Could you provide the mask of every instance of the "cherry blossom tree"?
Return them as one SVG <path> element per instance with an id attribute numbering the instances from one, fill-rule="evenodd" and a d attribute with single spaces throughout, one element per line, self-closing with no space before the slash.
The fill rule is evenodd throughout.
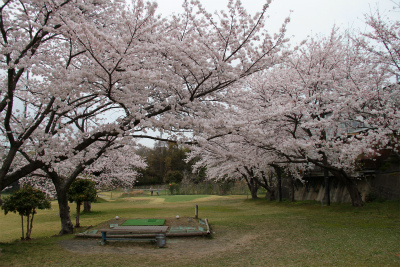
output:
<path id="1" fill-rule="evenodd" d="M 206 165 L 207 175 L 208 179 L 218 180 L 223 179 L 229 179 L 244 180 L 248 186 L 253 199 L 257 198 L 257 191 L 260 186 L 266 189 L 270 196 L 270 200 L 275 200 L 275 192 L 277 187 L 279 194 L 279 199 L 282 200 L 282 195 L 280 183 L 283 172 L 292 168 L 285 158 L 281 157 L 273 151 L 269 153 L 262 147 L 257 147 L 254 143 L 254 139 L 255 129 L 248 118 L 242 121 L 240 121 L 246 113 L 237 107 L 246 105 L 236 105 L 236 109 L 229 112 L 223 119 L 219 116 L 214 120 L 208 119 L 207 129 L 203 126 L 202 133 L 197 136 L 197 143 L 192 148 L 190 156 L 188 160 L 195 158 L 200 158 L 194 166 L 194 172 Z M 251 132 L 252 138 L 249 139 L 247 135 L 243 134 L 246 130 Z"/>
<path id="2" fill-rule="evenodd" d="M 254 171 L 256 167 L 254 153 L 245 153 L 247 152 L 252 152 L 245 148 L 245 144 L 241 140 L 240 136 L 229 134 L 206 140 L 199 139 L 199 143 L 193 147 L 188 161 L 194 158 L 200 158 L 200 160 L 195 163 L 193 171 L 197 171 L 206 166 L 206 174 L 208 178 L 216 181 L 229 179 L 232 180 L 245 180 L 253 199 L 257 198 L 258 183 L 256 181 L 257 177 Z"/>
<path id="3" fill-rule="evenodd" d="M 8 71 L 5 77 L 6 85 L 1 92 L 1 102 L 0 107 L 2 140 L 1 152 L 3 160 L 0 172 L 0 189 L 50 162 L 57 157 L 59 161 L 69 158 L 66 152 L 63 157 L 61 151 L 67 152 L 62 146 L 78 133 L 74 127 L 84 126 L 85 118 L 92 118 L 110 108 L 110 102 L 103 104 L 96 97 L 85 92 L 80 85 L 82 81 L 78 79 L 71 79 L 78 70 L 72 65 L 72 60 L 82 54 L 85 50 L 76 50 L 64 23 L 66 19 L 73 20 L 74 16 L 65 15 L 80 13 L 88 19 L 102 12 L 97 7 L 97 12 L 89 11 L 100 4 L 88 1 L 85 7 L 73 1 L 5 1 L 1 8 L 2 60 L 2 68 Z M 82 144 L 76 151 L 81 151 L 96 140 Z M 45 154 L 45 149 L 54 146 L 54 153 Z M 37 157 L 28 157 L 34 152 Z"/>
<path id="4" fill-rule="evenodd" d="M 360 176 L 358 162 L 360 156 L 379 155 L 379 150 L 385 148 L 398 149 L 397 137 L 399 129 L 399 94 L 398 85 L 390 84 L 396 60 L 386 60 L 394 57 L 394 48 L 375 52 L 367 49 L 347 33 L 342 33 L 334 27 L 329 37 L 313 37 L 294 49 L 293 54 L 285 61 L 264 72 L 253 75 L 243 87 L 236 89 L 235 97 L 230 98 L 231 109 L 226 108 L 230 116 L 220 114 L 215 116 L 216 125 L 224 125 L 219 127 L 203 127 L 198 138 L 200 147 L 197 155 L 204 154 L 203 164 L 207 164 L 211 175 L 214 168 L 225 173 L 236 170 L 237 160 L 245 160 L 248 154 L 251 163 L 257 162 L 257 158 L 263 157 L 266 166 L 275 166 L 277 173 L 283 164 L 302 164 L 289 172 L 296 174 L 296 168 L 318 166 L 330 172 L 335 178 L 345 183 L 354 206 L 362 206 L 362 200 L 357 188 L 357 181 Z M 240 137 L 228 137 L 220 138 L 224 133 Z M 251 153 L 262 149 L 266 153 L 258 152 L 257 156 Z M 244 145 L 252 148 L 240 152 Z M 390 56 L 382 57 L 385 50 Z M 222 134 L 218 133 L 217 129 L 222 129 Z M 215 172 L 214 177 L 222 176 Z M 232 155 L 239 157 L 233 159 Z"/>
<path id="5" fill-rule="evenodd" d="M 360 155 L 370 155 L 376 153 L 377 149 L 390 145 L 390 137 L 398 133 L 398 92 L 389 86 L 391 73 L 386 62 L 377 61 L 374 55 L 364 50 L 349 38 L 334 29 L 330 37 L 318 39 L 312 38 L 286 62 L 250 81 L 252 104 L 255 108 L 251 112 L 252 116 L 258 118 L 251 121 L 255 123 L 254 128 L 259 127 L 258 130 L 245 131 L 241 134 L 247 137 L 257 147 L 263 148 L 269 152 L 274 151 L 289 162 L 296 163 L 311 163 L 327 170 L 346 184 L 354 206 L 362 206 L 362 200 L 356 185 L 358 176 L 357 161 Z"/>
<path id="6" fill-rule="evenodd" d="M 300 179 L 297 168 L 301 168 L 305 164 L 292 164 L 285 158 L 274 151 L 268 151 L 262 146 L 255 145 L 254 140 L 254 132 L 252 138 L 248 140 L 247 136 L 241 134 L 246 126 L 242 126 L 236 133 L 231 132 L 210 137 L 207 139 L 203 138 L 204 134 L 197 139 L 198 143 L 192 147 L 192 151 L 188 160 L 195 158 L 201 158 L 194 166 L 194 172 L 206 165 L 207 178 L 214 180 L 229 179 L 244 180 L 249 188 L 253 200 L 257 198 L 257 191 L 259 187 L 263 187 L 267 192 L 271 200 L 275 200 L 277 191 L 280 202 L 282 199 L 282 175 L 286 173 L 294 173 L 294 178 Z M 238 121 L 233 122 L 238 128 Z"/>
<path id="7" fill-rule="evenodd" d="M 104 14 L 114 14 L 119 7 L 106 1 L 81 4 L 73 1 L 56 2 L 48 1 L 25 2 L 7 1 L 2 8 L 2 19 L 19 18 L 2 24 L 3 31 L 5 66 L 8 70 L 8 91 L 4 91 L 2 105 L 3 124 L 2 132 L 6 134 L 1 180 L 2 188 L 8 184 L 39 169 L 44 170 L 51 178 L 57 191 L 63 228 L 62 232 L 70 232 L 72 228 L 70 222 L 66 193 L 70 184 L 79 174 L 108 148 L 122 131 L 116 132 L 112 126 L 105 131 L 100 120 L 104 113 L 119 107 L 100 93 L 92 92 L 90 87 L 85 86 L 85 77 L 81 74 L 87 74 L 83 68 L 88 61 L 87 52 L 73 37 L 71 26 L 79 23 L 82 28 L 107 20 Z M 18 48 L 7 40 L 14 41 L 13 34 L 21 40 Z M 146 10 L 140 7 L 141 11 L 151 17 L 153 7 L 149 6 Z M 96 145 L 96 142 L 105 143 L 105 145 Z M 98 136 L 90 136 L 97 131 Z M 87 155 L 89 148 L 92 155 Z M 94 150 L 93 145 L 100 148 Z M 70 179 L 65 179 L 66 174 Z"/>
<path id="8" fill-rule="evenodd" d="M 91 165 L 84 172 L 87 176 L 91 175 L 96 182 L 96 188 L 110 188 L 123 187 L 127 188 L 133 186 L 137 177 L 141 174 L 136 170 L 146 168 L 147 164 L 145 163 L 144 159 L 136 154 L 137 147 L 133 147 L 129 145 L 121 146 L 123 145 L 116 145 L 110 149 Z"/>
<path id="9" fill-rule="evenodd" d="M 34 172 L 28 177 L 20 179 L 20 183 L 25 184 L 30 184 L 45 191 L 49 195 L 58 199 L 61 221 L 61 229 L 60 234 L 69 233 L 73 226 L 70 217 L 68 203 L 68 191 L 71 184 L 79 177 L 85 177 L 94 180 L 98 189 L 117 185 L 128 187 L 133 185 L 138 175 L 136 168 L 144 168 L 146 165 L 142 159 L 135 154 L 135 150 L 130 141 L 128 144 L 122 140 L 116 140 L 116 138 L 112 138 L 100 144 L 91 146 L 89 151 L 82 152 L 60 163 L 49 163 L 39 170 Z"/>
<path id="10" fill-rule="evenodd" d="M 358 40 L 362 46 L 366 48 L 369 51 L 378 56 L 378 57 L 381 62 L 385 62 L 389 64 L 394 72 L 400 72 L 400 21 L 393 21 L 388 18 L 384 16 L 378 10 L 374 13 L 365 15 L 366 24 L 370 26 L 370 30 L 362 35 L 367 39 L 358 38 Z M 393 7 L 393 12 L 398 12 L 400 8 L 400 1 Z M 365 40 L 373 40 L 373 42 L 368 42 Z"/>
<path id="11" fill-rule="evenodd" d="M 322 167 L 325 171 L 326 183 L 330 184 L 328 170 L 335 178 L 345 182 L 354 206 L 362 206 L 362 200 L 357 188 L 357 180 L 360 175 L 359 157 L 365 156 L 379 155 L 379 150 L 387 148 L 398 151 L 399 111 L 399 95 L 398 84 L 392 84 L 392 76 L 398 69 L 399 56 L 398 49 L 398 22 L 389 23 L 378 16 L 369 16 L 367 22 L 375 30 L 363 36 L 375 41 L 369 44 L 368 39 L 356 38 L 333 27 L 331 36 L 325 37 L 313 37 L 294 49 L 294 53 L 284 62 L 270 69 L 252 76 L 247 85 L 242 85 L 227 101 L 233 108 L 225 108 L 226 112 L 213 116 L 216 123 L 199 129 L 199 146 L 195 154 L 204 157 L 200 163 L 208 166 L 210 175 L 221 177 L 238 170 L 236 166 L 254 151 L 262 149 L 266 152 L 250 156 L 251 163 L 257 162 L 257 158 L 262 157 L 279 172 L 282 164 L 302 164 L 289 172 L 296 174 L 296 168 L 303 169 L 314 166 Z M 244 145 L 253 149 L 246 149 L 242 152 Z M 383 44 L 376 47 L 376 42 Z M 329 198 L 329 188 L 326 192 Z"/>
<path id="12" fill-rule="evenodd" d="M 283 35 L 286 24 L 282 28 L 282 33 L 274 38 L 264 32 L 265 14 L 268 4 L 253 18 L 244 11 L 239 2 L 229 4 L 229 13 L 223 13 L 218 23 L 198 3 L 194 5 L 186 4 L 186 15 L 173 17 L 167 22 L 153 16 L 155 6 L 138 1 L 134 2 L 132 12 L 127 12 L 123 6 L 109 4 L 102 8 L 102 12 L 97 12 L 101 2 L 92 4 L 93 14 L 88 14 L 89 6 L 80 10 L 80 4 L 68 8 L 77 10 L 58 10 L 62 7 L 73 5 L 71 0 L 54 7 L 47 7 L 47 1 L 40 1 L 21 14 L 21 19 L 41 17 L 46 15 L 50 18 L 55 17 L 54 22 L 49 19 L 42 23 L 58 22 L 53 28 L 62 29 L 69 38 L 63 41 L 67 57 L 63 58 L 62 53 L 54 54 L 60 57 L 52 60 L 64 63 L 58 67 L 48 64 L 43 57 L 33 62 L 43 62 L 40 70 L 34 70 L 41 75 L 36 80 L 44 79 L 43 73 L 48 73 L 49 69 L 55 69 L 45 81 L 37 81 L 39 86 L 44 84 L 48 80 L 67 85 L 70 91 L 82 97 L 78 99 L 70 98 L 68 91 L 55 95 L 60 98 L 58 105 L 68 110 L 54 110 L 53 104 L 56 99 L 49 102 L 45 113 L 36 113 L 34 118 L 41 118 L 27 134 L 33 132 L 41 125 L 46 134 L 58 126 L 64 131 L 62 136 L 68 136 L 74 129 L 70 125 L 81 127 L 78 120 L 87 117 L 93 118 L 111 109 L 117 109 L 123 112 L 114 123 L 104 124 L 79 138 L 73 136 L 77 140 L 83 140 L 74 147 L 74 151 L 81 151 L 103 136 L 123 134 L 127 130 L 143 130 L 149 127 L 169 128 L 175 126 L 172 119 L 181 118 L 191 110 L 210 110 L 212 98 L 223 97 L 223 91 L 230 85 L 249 75 L 273 64 L 279 59 L 278 54 L 280 45 L 284 42 Z M 16 80 L 9 93 L 3 94 L 2 109 L 4 125 L 3 132 L 8 134 L 7 141 L 12 143 L 16 130 L 10 128 L 14 109 L 12 98 L 23 86 L 15 87 L 20 80 Z M 24 175 L 41 165 L 37 162 L 32 162 L 8 174 L 13 158 L 11 154 L 4 163 L 2 188 L 19 178 L 24 171 Z M 7 16 L 7 8 L 12 13 L 17 4 L 7 0 L 2 9 L 4 21 Z M 13 155 L 30 136 L 24 136 L 15 148 L 10 145 L 4 153 L 14 151 Z M 44 27 L 51 29 L 47 24 L 36 29 L 31 26 L 31 34 L 23 35 L 29 42 L 34 29 L 41 35 Z M 49 41 L 50 37 L 35 45 L 35 54 L 44 41 Z M 71 66 L 71 74 L 61 70 Z M 11 32 L 4 28 L 4 39 Z M 26 117 L 33 107 L 27 107 L 28 112 L 21 114 Z M 49 121 L 44 118 L 52 118 L 58 114 L 58 119 Z M 66 158 L 64 154 L 56 156 L 59 160 Z M 78 13 L 71 20 L 67 15 Z M 43 99 L 36 99 L 42 103 L 48 103 Z M 26 69 L 22 67 L 19 78 Z M 59 11 L 58 16 L 53 15 L 55 10 Z M 20 55 L 25 56 L 27 47 Z M 52 146 L 58 143 L 55 137 Z M 55 84 L 47 83 L 53 89 Z M 181 128 L 189 122 L 182 122 Z M 30 4 L 22 2 L 22 7 Z M 63 121 L 64 116 L 71 120 Z M 46 161 L 55 160 L 54 156 Z M 53 33 L 54 39 L 59 33 Z M 44 110 L 41 104 L 39 111 Z"/>
<path id="13" fill-rule="evenodd" d="M 378 139 L 382 142 L 388 132 L 375 122 L 381 121 L 382 110 L 377 114 L 377 108 L 374 104 L 378 99 L 379 92 L 387 85 L 387 79 L 386 69 L 364 60 L 369 57 L 347 40 L 341 40 L 341 36 L 334 31 L 330 37 L 319 41 L 313 39 L 306 43 L 306 49 L 300 49 L 298 54 L 294 55 L 287 64 L 268 73 L 262 85 L 260 95 L 265 99 L 263 104 L 266 108 L 263 115 L 265 121 L 272 121 L 281 120 L 276 126 L 275 134 L 279 134 L 279 138 L 274 138 L 262 145 L 269 149 L 274 149 L 293 162 L 300 161 L 305 161 L 329 170 L 336 178 L 345 182 L 355 207 L 362 205 L 361 196 L 357 190 L 355 176 L 356 159 L 362 154 L 368 154 Z M 364 131 L 355 136 L 348 136 L 353 133 L 359 130 Z M 273 126 L 267 122 L 266 127 Z"/>
<path id="14" fill-rule="evenodd" d="M 246 13 L 239 1 L 228 1 L 228 11 L 214 16 L 206 12 L 198 2 L 184 2 L 185 12 L 167 19 L 154 15 L 156 4 L 138 0 L 127 3 L 120 1 L 74 1 L 70 0 L 60 1 L 37 0 L 33 1 L 5 1 L 0 8 L 0 22 L 2 66 L 7 72 L 5 79 L 7 86 L 1 92 L 0 108 L 2 140 L 1 152 L 3 159 L 0 171 L 0 189 L 40 169 L 51 179 L 55 186 L 60 203 L 65 203 L 67 190 L 71 182 L 82 172 L 110 149 L 118 138 L 127 137 L 133 138 L 142 137 L 147 130 L 173 131 L 190 128 L 198 118 L 221 108 L 221 104 L 215 101 L 223 99 L 231 86 L 245 78 L 277 63 L 285 53 L 282 48 L 287 20 L 283 23 L 281 31 L 272 37 L 266 30 L 266 13 L 270 0 L 265 4 L 260 13 L 253 16 Z M 71 232 L 67 205 L 61 204 L 59 216 L 64 217 L 62 233 Z"/>

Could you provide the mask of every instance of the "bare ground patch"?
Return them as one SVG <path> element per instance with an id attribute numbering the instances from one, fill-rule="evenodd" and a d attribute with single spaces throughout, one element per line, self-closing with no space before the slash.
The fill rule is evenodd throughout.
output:
<path id="1" fill-rule="evenodd" d="M 212 227 L 212 234 L 208 237 L 167 237 L 165 248 L 158 248 L 156 245 L 149 242 L 110 242 L 104 246 L 100 245 L 100 239 L 91 238 L 89 239 L 77 237 L 70 240 L 62 240 L 58 243 L 61 247 L 71 252 L 81 254 L 122 254 L 134 256 L 143 256 L 150 257 L 156 260 L 191 258 L 191 259 L 202 258 L 229 252 L 239 249 L 244 246 L 249 245 L 256 239 L 256 235 L 250 234 L 243 234 L 239 236 L 233 233 L 229 233 L 224 227 Z M 184 220 L 178 220 L 171 218 L 167 218 L 165 225 L 172 226 L 178 226 L 185 222 L 185 225 L 193 226 L 197 223 L 195 220 L 189 221 L 188 218 L 181 218 Z M 113 219 L 95 227 L 97 229 L 101 229 L 98 227 L 105 227 L 111 223 L 115 223 Z"/>

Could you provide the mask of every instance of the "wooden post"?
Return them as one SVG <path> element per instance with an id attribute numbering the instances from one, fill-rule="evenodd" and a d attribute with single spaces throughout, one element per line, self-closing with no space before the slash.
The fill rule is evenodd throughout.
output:
<path id="1" fill-rule="evenodd" d="M 196 203 L 195 208 L 195 219 L 198 219 L 198 206 Z"/>

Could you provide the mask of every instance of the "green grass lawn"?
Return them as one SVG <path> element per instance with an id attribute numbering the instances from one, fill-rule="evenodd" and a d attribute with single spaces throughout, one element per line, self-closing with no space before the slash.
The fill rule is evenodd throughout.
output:
<path id="1" fill-rule="evenodd" d="M 93 213 L 81 214 L 81 225 L 85 226 L 96 225 L 117 216 L 124 218 L 166 218 L 194 216 L 194 204 L 199 205 L 199 217 L 209 219 L 213 233 L 212 238 L 194 238 L 183 240 L 167 239 L 167 248 L 160 249 L 148 244 L 139 245 L 127 243 L 111 244 L 103 248 L 109 252 L 100 253 L 102 247 L 98 246 L 94 252 L 68 250 L 59 244 L 78 240 L 72 235 L 57 237 L 60 226 L 57 203 L 52 202 L 52 210 L 40 210 L 35 217 L 31 241 L 23 242 L 18 240 L 21 234 L 20 217 L 14 214 L 0 214 L 0 266 L 231 266 L 400 266 L 400 202 L 367 203 L 363 208 L 354 208 L 347 204 L 333 204 L 330 208 L 315 202 L 278 203 L 260 199 L 255 201 L 246 199 L 246 196 L 203 196 L 164 196 L 121 198 L 92 204 Z M 75 217 L 75 205 L 71 204 L 72 221 Z M 124 253 L 125 249 L 133 249 L 128 253 Z"/>
<path id="2" fill-rule="evenodd" d="M 162 196 L 160 197 L 165 199 L 165 202 L 178 202 L 195 201 L 193 200 L 209 197 L 208 195 L 171 195 L 173 196 L 163 197 Z"/>

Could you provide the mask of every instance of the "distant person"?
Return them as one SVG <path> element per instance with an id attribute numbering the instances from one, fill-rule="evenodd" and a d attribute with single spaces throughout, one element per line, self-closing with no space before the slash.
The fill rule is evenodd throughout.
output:
<path id="1" fill-rule="evenodd" d="M 153 190 L 151 186 L 150 188 L 151 196 L 153 196 Z"/>
<path id="2" fill-rule="evenodd" d="M 157 192 L 157 196 L 159 196 L 159 189 L 157 189 L 156 194 Z"/>

